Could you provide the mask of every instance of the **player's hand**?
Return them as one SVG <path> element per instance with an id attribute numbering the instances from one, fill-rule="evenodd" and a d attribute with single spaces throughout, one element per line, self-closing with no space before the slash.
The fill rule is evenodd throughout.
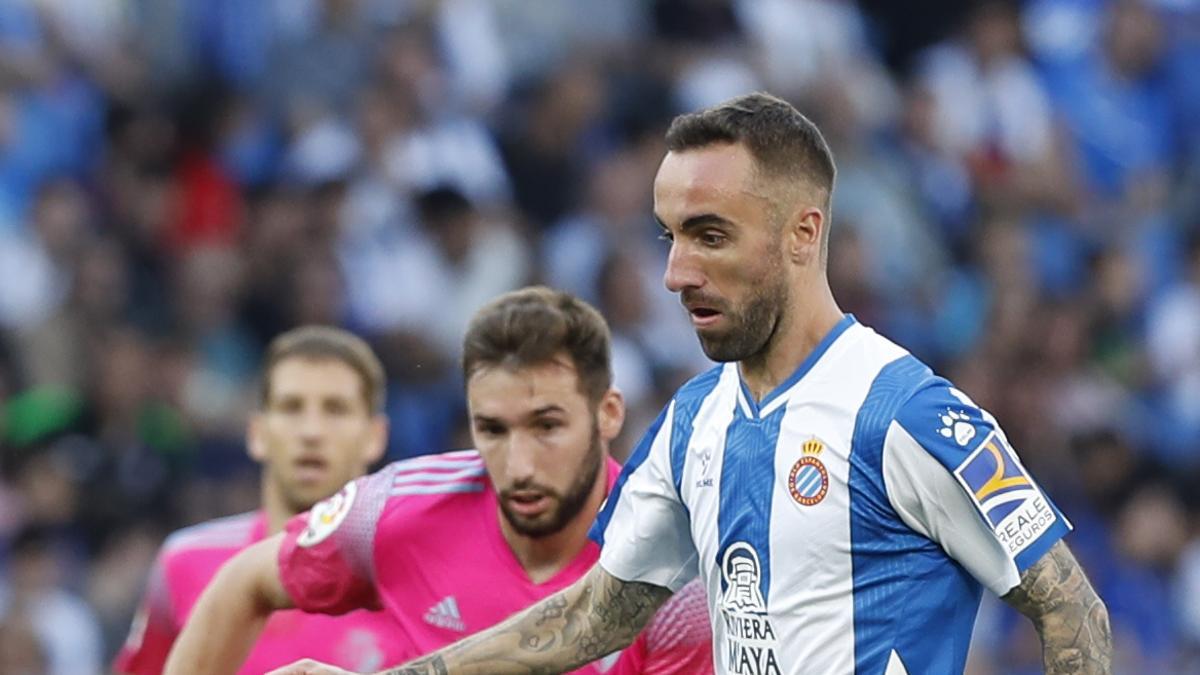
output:
<path id="1" fill-rule="evenodd" d="M 350 672 L 333 666 L 328 665 L 309 659 L 304 659 L 279 669 L 270 672 L 266 675 L 352 675 Z"/>

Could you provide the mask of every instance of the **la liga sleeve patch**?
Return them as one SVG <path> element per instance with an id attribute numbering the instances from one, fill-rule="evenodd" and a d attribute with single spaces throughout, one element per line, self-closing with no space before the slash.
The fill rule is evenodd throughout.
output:
<path id="1" fill-rule="evenodd" d="M 297 537 L 297 545 L 306 548 L 314 546 L 325 540 L 337 530 L 352 509 L 357 492 L 357 485 L 355 481 L 351 481 L 333 496 L 317 504 L 310 510 L 305 530 Z"/>

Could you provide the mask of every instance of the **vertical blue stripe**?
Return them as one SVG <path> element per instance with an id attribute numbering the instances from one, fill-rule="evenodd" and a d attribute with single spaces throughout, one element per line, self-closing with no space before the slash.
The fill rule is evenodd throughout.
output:
<path id="1" fill-rule="evenodd" d="M 763 419 L 747 419 L 739 406 L 727 434 L 720 480 L 718 522 L 719 545 L 717 552 L 716 569 L 720 570 L 726 550 L 736 542 L 745 542 L 755 550 L 760 564 L 760 591 L 768 606 L 771 574 L 770 557 L 770 528 L 775 476 L 775 455 L 781 424 L 788 406 L 783 406 Z M 727 583 L 722 572 L 721 577 L 722 592 L 726 591 Z"/>
<path id="2" fill-rule="evenodd" d="M 980 584 L 934 542 L 910 529 L 891 508 L 882 475 L 883 447 L 887 432 L 900 408 L 919 385 L 933 377 L 927 366 L 909 355 L 887 364 L 875 379 L 856 418 L 852 441 L 849 486 L 854 605 L 855 674 L 874 675 L 884 672 L 891 651 L 896 650 L 909 673 L 962 673 L 981 592 Z"/>
<path id="3" fill-rule="evenodd" d="M 670 456 L 675 490 L 682 504 L 681 481 L 688 448 L 694 428 L 695 418 L 703 403 L 717 386 L 724 366 L 717 366 L 696 377 L 681 388 L 675 399 L 675 409 L 673 419 L 670 449 Z"/>

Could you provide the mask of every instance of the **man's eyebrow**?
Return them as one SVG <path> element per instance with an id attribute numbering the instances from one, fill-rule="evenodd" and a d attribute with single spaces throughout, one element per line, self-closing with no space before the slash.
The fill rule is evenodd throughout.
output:
<path id="1" fill-rule="evenodd" d="M 565 409 L 561 406 L 557 404 L 548 404 L 533 411 L 530 416 L 535 417 L 551 413 L 561 412 L 565 413 Z"/>
<path id="2" fill-rule="evenodd" d="M 527 419 L 534 419 L 543 415 L 555 413 L 566 413 L 566 409 L 562 406 L 557 404 L 549 404 L 538 408 L 528 413 Z M 471 418 L 476 422 L 487 423 L 506 424 L 505 420 L 501 417 L 491 416 L 480 413 L 476 413 Z"/>
<path id="3" fill-rule="evenodd" d="M 695 230 L 706 226 L 715 225 L 732 225 L 731 221 L 715 213 L 702 213 L 688 218 L 683 221 L 680 227 L 681 231 Z"/>
<path id="4" fill-rule="evenodd" d="M 717 214 L 713 213 L 703 213 L 686 218 L 680 225 L 680 230 L 684 232 L 712 225 L 731 225 L 733 222 Z M 670 229 L 656 214 L 653 220 L 665 231 Z"/>

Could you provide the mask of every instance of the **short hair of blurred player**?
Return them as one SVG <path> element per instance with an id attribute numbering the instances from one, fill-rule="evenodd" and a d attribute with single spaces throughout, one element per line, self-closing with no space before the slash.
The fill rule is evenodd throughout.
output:
<path id="1" fill-rule="evenodd" d="M 290 516 L 306 511 L 317 502 L 330 496 L 348 481 L 367 472 L 369 466 L 381 458 L 386 447 L 387 421 L 382 411 L 385 397 L 385 378 L 382 364 L 365 341 L 349 332 L 326 326 L 304 326 L 277 336 L 268 347 L 262 373 L 258 410 L 252 415 L 247 432 L 247 445 L 250 456 L 262 464 L 263 501 L 271 523 L 271 531 L 277 531 Z"/>

